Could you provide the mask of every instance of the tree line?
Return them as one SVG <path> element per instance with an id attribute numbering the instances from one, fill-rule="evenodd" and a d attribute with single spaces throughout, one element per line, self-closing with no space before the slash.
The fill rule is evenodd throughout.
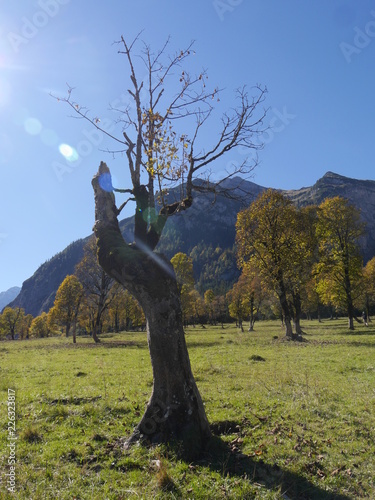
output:
<path id="1" fill-rule="evenodd" d="M 229 291 L 217 295 L 211 288 L 200 294 L 195 283 L 192 257 L 180 252 L 170 259 L 176 275 L 185 325 L 222 323 L 234 320 L 243 331 L 243 323 L 248 320 L 249 332 L 253 330 L 256 319 L 281 317 L 287 337 L 294 338 L 302 334 L 300 322 L 302 315 L 320 318 L 324 308 L 334 314 L 347 314 L 349 329 L 354 329 L 354 322 L 361 310 L 361 320 L 368 324 L 371 309 L 375 304 L 375 257 L 363 267 L 359 243 L 365 229 L 360 217 L 360 212 L 343 197 L 328 198 L 318 206 L 297 207 L 281 193 L 270 189 L 263 192 L 249 207 L 238 214 L 236 226 L 236 240 L 237 262 L 242 275 Z M 145 316 L 140 306 L 130 293 L 106 274 L 98 264 L 95 241 L 91 238 L 84 249 L 84 255 L 73 274 L 66 277 L 58 289 L 53 307 L 49 311 L 34 318 L 22 309 L 6 307 L 0 317 L 0 335 L 12 338 L 46 337 L 58 334 L 69 336 L 76 342 L 77 334 L 90 334 L 96 343 L 102 333 L 145 328 Z"/>

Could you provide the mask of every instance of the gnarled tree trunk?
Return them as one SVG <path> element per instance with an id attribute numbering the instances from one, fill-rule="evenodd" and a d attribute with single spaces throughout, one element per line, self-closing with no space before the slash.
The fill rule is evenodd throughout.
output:
<path id="1" fill-rule="evenodd" d="M 145 441 L 152 443 L 177 441 L 183 443 L 183 453 L 190 457 L 197 456 L 210 436 L 210 430 L 203 404 L 192 373 L 183 328 L 183 321 L 180 301 L 175 274 L 169 261 L 140 242 L 136 244 L 127 244 L 122 237 L 117 220 L 118 211 L 116 207 L 113 193 L 102 189 L 99 182 L 100 175 L 109 175 L 109 168 L 102 162 L 97 173 L 92 182 L 95 194 L 95 210 L 96 220 L 94 228 L 97 241 L 99 263 L 106 272 L 124 286 L 139 302 L 145 314 L 147 325 L 147 335 L 154 379 L 152 394 L 143 417 L 127 443 L 129 445 L 136 441 Z"/>

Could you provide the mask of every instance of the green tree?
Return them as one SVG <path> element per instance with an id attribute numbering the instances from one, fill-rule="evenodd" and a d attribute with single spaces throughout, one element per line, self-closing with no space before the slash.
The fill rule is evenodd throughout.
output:
<path id="1" fill-rule="evenodd" d="M 51 314 L 54 320 L 65 328 L 65 334 L 68 338 L 71 327 L 73 331 L 73 343 L 76 343 L 76 327 L 79 310 L 83 295 L 83 286 L 75 275 L 68 275 L 61 284 L 57 291 L 54 303 L 53 310 Z"/>
<path id="2" fill-rule="evenodd" d="M 345 199 L 341 197 L 333 197 L 325 200 L 319 207 L 316 231 L 319 243 L 319 263 L 314 267 L 317 279 L 317 289 L 323 302 L 345 310 L 348 318 L 348 326 L 350 330 L 354 329 L 354 317 L 355 313 L 354 302 L 359 294 L 362 277 L 363 260 L 360 254 L 359 239 L 364 233 L 364 225 L 361 221 L 359 211 Z"/>
<path id="3" fill-rule="evenodd" d="M 223 157 L 240 148 L 250 153 L 238 167 L 234 167 L 228 174 L 229 178 L 239 172 L 246 174 L 254 168 L 253 150 L 263 147 L 254 139 L 262 129 L 262 121 L 266 111 L 260 107 L 265 95 L 265 90 L 257 87 L 254 98 L 249 98 L 244 88 L 237 91 L 238 105 L 229 113 L 225 113 L 221 122 L 217 120 L 217 138 L 210 145 L 201 139 L 201 129 L 206 127 L 218 95 L 218 89 L 208 89 L 207 75 L 203 72 L 193 75 L 184 66 L 193 51 L 191 45 L 171 55 L 167 54 L 168 42 L 160 50 L 154 51 L 146 44 L 142 44 L 141 54 L 135 52 L 141 41 L 137 39 L 130 43 L 122 37 L 118 45 L 130 72 L 130 85 L 129 94 L 134 103 L 121 112 L 119 135 L 107 132 L 125 154 L 132 186 L 120 190 L 113 187 L 109 168 L 102 162 L 93 181 L 95 197 L 95 231 L 100 265 L 109 275 L 120 283 L 137 299 L 145 313 L 154 381 L 152 396 L 144 414 L 128 443 L 144 440 L 167 442 L 171 439 L 182 441 L 187 450 L 199 452 L 211 433 L 203 405 L 192 373 L 184 335 L 180 296 L 172 264 L 155 250 L 169 217 L 181 214 L 192 206 L 194 191 L 215 190 L 215 186 L 202 182 L 210 168 Z M 135 202 L 134 232 L 130 242 L 123 239 L 117 217 L 129 199 Z M 71 89 L 65 101 L 77 113 L 105 133 L 97 117 L 90 118 L 86 110 L 73 100 Z M 172 186 L 180 187 L 181 199 L 173 200 L 167 193 Z M 114 191 L 129 196 L 120 206 L 116 207 Z M 195 209 L 204 212 L 207 208 L 206 204 L 197 203 Z"/>

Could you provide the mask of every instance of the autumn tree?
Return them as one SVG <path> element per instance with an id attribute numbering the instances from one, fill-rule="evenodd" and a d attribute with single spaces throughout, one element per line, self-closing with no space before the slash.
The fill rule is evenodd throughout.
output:
<path id="1" fill-rule="evenodd" d="M 209 137 L 203 135 L 213 114 L 213 105 L 218 103 L 220 91 L 216 88 L 209 89 L 206 71 L 195 74 L 188 70 L 188 60 L 194 53 L 192 44 L 168 56 L 169 39 L 156 53 L 145 43 L 136 53 L 141 42 L 138 37 L 130 43 L 122 37 L 119 43 L 119 53 L 124 57 L 130 76 L 129 94 L 131 102 L 127 108 L 119 110 L 119 135 L 115 131 L 107 132 L 96 115 L 91 115 L 73 99 L 71 88 L 65 101 L 77 114 L 108 135 L 118 145 L 112 152 L 124 154 L 132 185 L 124 189 L 113 187 L 109 167 L 102 162 L 93 181 L 95 197 L 95 231 L 100 265 L 109 275 L 120 283 L 138 300 L 145 314 L 154 381 L 151 398 L 140 422 L 129 440 L 128 445 L 136 441 L 165 442 L 174 439 L 181 441 L 186 452 L 199 452 L 211 434 L 203 404 L 192 373 L 183 330 L 183 321 L 178 284 L 172 265 L 165 257 L 157 253 L 156 248 L 168 218 L 182 213 L 192 207 L 195 191 L 213 191 L 221 188 L 208 183 L 210 171 L 222 158 L 240 148 L 242 153 L 250 152 L 240 165 L 234 163 L 227 176 L 250 173 L 254 166 L 253 151 L 261 148 L 258 138 L 265 112 L 261 107 L 266 90 L 258 87 L 254 90 L 255 97 L 250 98 L 245 88 L 237 90 L 237 105 L 229 112 L 223 114 L 221 122 L 215 118 L 210 131 L 218 137 L 209 144 Z M 135 203 L 134 232 L 133 241 L 124 241 L 117 218 L 123 208 L 130 200 Z M 173 198 L 167 194 L 172 186 L 179 186 L 180 198 Z M 115 200 L 115 192 L 129 197 L 118 207 Z"/>
<path id="2" fill-rule="evenodd" d="M 178 293 L 180 293 L 182 310 L 184 323 L 186 322 L 192 307 L 192 296 L 191 292 L 193 289 L 195 284 L 193 270 L 193 262 L 191 257 L 182 252 L 179 252 L 172 257 L 171 262 L 175 272 L 177 281 Z"/>
<path id="3" fill-rule="evenodd" d="M 256 267 L 248 263 L 241 274 L 239 278 L 227 295 L 229 302 L 229 310 L 230 314 L 238 323 L 243 332 L 243 328 L 242 324 L 245 319 L 249 319 L 249 331 L 253 331 L 256 319 L 260 310 L 261 305 L 267 294 L 264 284 L 262 284 L 260 275 Z"/>
<path id="4" fill-rule="evenodd" d="M 68 275 L 61 284 L 57 291 L 54 303 L 53 310 L 50 312 L 54 320 L 59 324 L 64 326 L 66 338 L 67 336 L 68 338 L 71 327 L 73 331 L 73 343 L 76 343 L 76 327 L 79 310 L 83 295 L 83 286 L 75 275 Z"/>
<path id="5" fill-rule="evenodd" d="M 120 284 L 115 283 L 111 290 L 113 297 L 108 308 L 109 315 L 112 325 L 113 330 L 116 332 L 123 330 L 128 330 L 132 327 L 138 327 L 145 323 L 144 315 L 140 306 L 134 297 L 125 289 Z"/>
<path id="6" fill-rule="evenodd" d="M 303 301 L 307 299 L 306 293 L 308 284 L 311 279 L 313 267 L 318 258 L 316 233 L 317 211 L 316 206 L 303 207 L 299 209 L 295 208 L 290 221 L 290 228 L 292 232 L 292 246 L 289 257 L 289 266 L 285 273 L 287 285 L 291 298 L 291 303 L 293 310 L 293 318 L 295 327 L 295 331 L 298 335 L 302 333 L 300 322 L 303 308 Z"/>
<path id="7" fill-rule="evenodd" d="M 275 291 L 278 296 L 283 315 L 287 337 L 293 338 L 292 323 L 291 324 L 293 314 L 288 296 L 288 281 L 291 275 L 294 235 L 293 227 L 295 215 L 295 209 L 290 201 L 280 193 L 270 189 L 265 191 L 252 203 L 250 207 L 238 214 L 236 226 L 237 233 L 236 238 L 238 249 L 238 260 L 240 268 L 245 268 L 249 264 L 258 268 L 261 278 L 265 283 L 267 287 Z"/>
<path id="8" fill-rule="evenodd" d="M 1 325 L 3 330 L 6 335 L 10 335 L 12 340 L 14 340 L 15 336 L 18 332 L 17 331 L 21 326 L 25 315 L 25 311 L 21 308 L 17 308 L 5 307 L 1 315 Z"/>
<path id="9" fill-rule="evenodd" d="M 363 264 L 359 246 L 359 239 L 364 233 L 364 226 L 361 220 L 359 211 L 345 199 L 341 197 L 327 198 L 319 207 L 316 231 L 319 243 L 319 261 L 315 269 L 318 285 L 318 290 L 323 302 L 345 310 L 348 318 L 348 325 L 350 330 L 354 329 L 354 319 L 355 311 L 354 302 L 360 291 Z"/>
<path id="10" fill-rule="evenodd" d="M 189 323 L 195 325 L 195 323 L 202 323 L 203 325 L 205 314 L 205 305 L 203 299 L 197 290 L 193 289 L 189 294 L 189 307 L 187 311 L 187 319 Z"/>
<path id="11" fill-rule="evenodd" d="M 31 314 L 28 314 L 23 316 L 23 318 L 19 328 L 21 340 L 22 339 L 26 338 L 27 339 L 29 338 L 29 334 L 31 323 L 32 323 L 33 317 Z"/>
<path id="12" fill-rule="evenodd" d="M 227 298 L 229 306 L 229 313 L 232 318 L 236 320 L 236 325 L 240 328 L 242 332 L 244 331 L 243 326 L 243 322 L 249 315 L 249 304 L 247 294 L 247 282 L 244 280 L 242 274 L 237 283 L 234 284 L 232 288 L 227 294 Z"/>
<path id="13" fill-rule="evenodd" d="M 375 256 L 370 261 L 369 260 L 363 270 L 364 280 L 364 303 L 366 315 L 366 322 L 368 323 L 370 319 L 370 310 L 375 304 Z"/>
<path id="14" fill-rule="evenodd" d="M 50 323 L 49 324 L 48 314 L 44 312 L 42 314 L 34 318 L 31 323 L 30 328 L 30 336 L 32 337 L 43 338 L 48 337 L 51 332 Z"/>
<path id="15" fill-rule="evenodd" d="M 310 319 L 315 312 L 320 323 L 321 321 L 321 299 L 317 290 L 317 284 L 314 275 L 311 275 L 310 279 L 305 283 L 303 291 L 303 310 L 306 315 Z"/>
<path id="16" fill-rule="evenodd" d="M 114 297 L 111 291 L 114 284 L 114 280 L 99 264 L 97 256 L 96 241 L 92 237 L 84 247 L 84 255 L 82 259 L 76 267 L 75 273 L 83 288 L 85 305 L 90 311 L 93 319 L 92 328 L 92 337 L 97 344 L 100 341 L 98 336 L 101 330 L 101 326 L 104 312 L 106 311 Z"/>

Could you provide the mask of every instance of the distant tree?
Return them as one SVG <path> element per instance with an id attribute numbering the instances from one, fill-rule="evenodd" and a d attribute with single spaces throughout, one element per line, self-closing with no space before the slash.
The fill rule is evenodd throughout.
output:
<path id="1" fill-rule="evenodd" d="M 240 328 L 242 332 L 244 331 L 243 326 L 243 322 L 249 315 L 249 303 L 247 293 L 247 283 L 242 274 L 239 281 L 233 285 L 232 289 L 227 293 L 227 298 L 229 306 L 229 313 L 232 318 L 236 320 L 236 325 Z"/>
<path id="2" fill-rule="evenodd" d="M 192 258 L 182 252 L 179 252 L 172 257 L 171 262 L 172 265 L 176 274 L 177 284 L 179 291 L 181 292 L 184 285 L 192 289 L 194 286 L 194 280 L 193 265 Z"/>
<path id="3" fill-rule="evenodd" d="M 6 307 L 3 311 L 1 315 L 1 321 L 2 329 L 5 335 L 10 335 L 12 340 L 14 340 L 18 329 L 21 327 L 25 314 L 24 309 L 20 308 L 16 308 Z"/>
<path id="4" fill-rule="evenodd" d="M 133 296 L 119 284 L 115 283 L 111 290 L 113 297 L 109 304 L 108 311 L 114 332 L 118 332 L 122 330 L 129 330 L 131 326 L 136 327 L 140 326 L 145 323 L 145 320 L 143 312 L 139 304 Z"/>
<path id="5" fill-rule="evenodd" d="M 306 282 L 302 291 L 303 297 L 303 310 L 306 315 L 310 320 L 315 313 L 320 323 L 321 320 L 321 305 L 322 307 L 321 300 L 319 294 L 317 290 L 317 285 L 314 276 L 311 276 L 309 280 Z"/>
<path id="6" fill-rule="evenodd" d="M 239 323 L 239 326 L 243 332 L 242 322 L 247 318 L 249 321 L 249 331 L 253 331 L 255 322 L 261 307 L 268 293 L 264 284 L 262 284 L 261 278 L 256 267 L 255 267 L 249 263 L 244 267 L 239 279 L 227 295 L 229 302 L 229 311 L 232 317 Z"/>
<path id="7" fill-rule="evenodd" d="M 236 238 L 238 250 L 238 260 L 240 268 L 245 268 L 250 263 L 258 269 L 262 280 L 269 289 L 273 290 L 278 296 L 283 315 L 287 338 L 293 338 L 292 321 L 293 313 L 289 299 L 290 290 L 288 290 L 288 284 L 293 273 L 295 230 L 295 218 L 296 210 L 291 201 L 278 192 L 271 190 L 265 190 L 250 207 L 238 214 L 236 226 L 237 233 Z"/>
<path id="8" fill-rule="evenodd" d="M 369 260 L 363 270 L 364 280 L 364 304 L 366 316 L 366 322 L 368 323 L 370 320 L 370 313 L 371 307 L 375 306 L 375 256 L 370 261 Z"/>
<path id="9" fill-rule="evenodd" d="M 216 296 L 212 289 L 208 289 L 204 294 L 204 303 L 208 320 L 210 324 L 215 324 L 216 322 L 216 317 L 215 302 Z"/>
<path id="10" fill-rule="evenodd" d="M 189 307 L 187 310 L 187 321 L 191 324 L 195 325 L 197 323 L 203 324 L 205 317 L 206 313 L 205 309 L 204 300 L 203 299 L 197 290 L 194 289 L 189 292 Z"/>
<path id="11" fill-rule="evenodd" d="M 109 276 L 99 264 L 97 254 L 96 242 L 94 238 L 90 238 L 84 249 L 84 257 L 76 267 L 75 273 L 83 287 L 85 299 L 85 306 L 91 310 L 93 317 L 93 328 L 92 335 L 95 342 L 100 342 L 98 335 L 100 333 L 103 315 L 109 306 L 114 297 L 111 291 L 115 281 Z"/>
<path id="12" fill-rule="evenodd" d="M 52 312 L 54 320 L 65 328 L 65 334 L 68 338 L 71 327 L 73 331 L 73 343 L 76 343 L 76 327 L 79 310 L 82 301 L 83 293 L 83 286 L 75 275 L 68 275 L 61 284 L 57 291 Z"/>
<path id="13" fill-rule="evenodd" d="M 180 294 L 184 324 L 191 312 L 192 305 L 192 297 L 191 292 L 194 288 L 195 280 L 194 282 L 193 263 L 192 258 L 185 254 L 186 253 L 179 252 L 172 257 L 171 262 L 176 275 L 178 290 Z"/>
<path id="14" fill-rule="evenodd" d="M 318 250 L 316 234 L 317 210 L 317 206 L 310 206 L 299 209 L 295 209 L 290 222 L 293 233 L 292 246 L 289 257 L 291 266 L 285 271 L 285 277 L 289 294 L 291 298 L 291 306 L 293 310 L 293 319 L 295 327 L 295 331 L 298 335 L 302 333 L 300 322 L 303 305 L 303 300 L 306 299 L 306 289 L 312 275 L 313 267 L 318 257 Z"/>
<path id="15" fill-rule="evenodd" d="M 350 330 L 354 329 L 354 319 L 355 313 L 354 302 L 360 291 L 363 264 L 359 246 L 359 239 L 364 233 L 364 225 L 361 221 L 359 211 L 345 199 L 340 197 L 325 199 L 319 207 L 316 231 L 319 243 L 319 262 L 315 267 L 318 285 L 318 292 L 323 302 L 345 310 L 348 318 L 348 326 Z"/>
<path id="16" fill-rule="evenodd" d="M 34 318 L 31 323 L 30 330 L 30 337 L 44 338 L 49 336 L 51 332 L 50 325 L 49 327 L 48 314 L 44 312 L 42 314 Z"/>
<path id="17" fill-rule="evenodd" d="M 24 316 L 22 322 L 20 326 L 20 335 L 21 339 L 27 338 L 26 339 L 30 338 L 29 337 L 29 334 L 30 328 L 33 318 L 34 317 L 30 314 L 28 314 Z"/>

